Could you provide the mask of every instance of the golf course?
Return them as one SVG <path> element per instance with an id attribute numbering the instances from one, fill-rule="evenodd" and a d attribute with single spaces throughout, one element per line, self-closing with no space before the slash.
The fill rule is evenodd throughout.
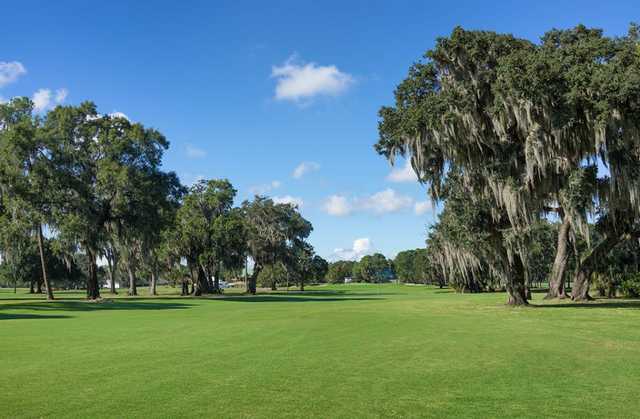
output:
<path id="1" fill-rule="evenodd" d="M 529 307 L 505 307 L 503 293 L 456 294 L 451 290 L 434 287 L 387 284 L 353 284 L 309 287 L 304 293 L 282 290 L 246 296 L 228 289 L 223 296 L 196 298 L 179 296 L 179 289 L 159 287 L 159 295 L 131 297 L 103 295 L 101 302 L 88 302 L 83 292 L 60 292 L 52 303 L 21 290 L 0 289 L 0 417 L 298 417 L 587 417 L 636 417 L 640 404 L 636 394 L 640 378 L 640 301 L 631 299 L 601 299 L 585 304 L 542 301 L 543 294 L 534 293 Z"/>

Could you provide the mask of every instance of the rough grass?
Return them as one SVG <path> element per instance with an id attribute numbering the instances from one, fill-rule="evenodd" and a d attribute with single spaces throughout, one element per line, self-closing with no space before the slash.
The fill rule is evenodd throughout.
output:
<path id="1" fill-rule="evenodd" d="M 204 299 L 174 297 L 172 288 L 163 289 L 165 295 L 154 298 L 113 298 L 101 303 L 87 303 L 79 293 L 57 294 L 61 300 L 51 303 L 29 297 L 24 291 L 0 290 L 0 417 L 30 417 L 344 417 L 640 417 L 640 300 L 602 300 L 592 304 L 547 303 L 537 294 L 534 301 L 539 307 L 507 308 L 504 294 L 456 295 L 449 291 L 415 286 L 351 286 L 316 287 L 303 294 L 283 293 Z"/>

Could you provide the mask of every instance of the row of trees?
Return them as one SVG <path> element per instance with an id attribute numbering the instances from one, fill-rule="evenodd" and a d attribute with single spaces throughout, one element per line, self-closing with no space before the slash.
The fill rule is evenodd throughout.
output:
<path id="1" fill-rule="evenodd" d="M 119 116 L 99 114 L 94 104 L 89 102 L 76 106 L 60 106 L 41 116 L 33 113 L 33 104 L 28 98 L 16 98 L 0 106 L 0 249 L 2 256 L 2 272 L 5 277 L 26 278 L 52 300 L 54 285 L 64 287 L 84 279 L 88 299 L 100 298 L 100 274 L 106 275 L 115 294 L 115 283 L 126 277 L 129 295 L 136 295 L 140 277 L 145 277 L 153 295 L 160 276 L 182 284 L 182 292 L 198 295 L 221 292 L 219 283 L 224 271 L 237 271 L 245 267 L 249 257 L 253 262 L 253 272 L 247 282 L 248 291 L 255 293 L 257 279 L 265 269 L 281 265 L 298 284 L 316 274 L 320 261 L 306 240 L 313 228 L 291 204 L 278 204 L 260 195 L 234 208 L 236 191 L 228 180 L 203 180 L 188 188 L 182 185 L 175 173 L 161 170 L 162 156 L 170 144 L 160 132 Z M 104 268 L 98 266 L 98 258 L 107 261 Z"/>
<path id="2" fill-rule="evenodd" d="M 509 35 L 456 28 L 449 37 L 438 39 L 434 48 L 410 68 L 408 76 L 395 90 L 396 105 L 380 109 L 378 152 L 393 162 L 397 154 L 409 158 L 418 177 L 428 188 L 433 200 L 445 203 L 438 225 L 430 233 L 428 246 L 432 248 L 433 259 L 450 282 L 460 277 L 472 288 L 479 279 L 505 288 L 509 304 L 527 304 L 530 285 L 541 259 L 554 252 L 548 277 L 550 298 L 565 298 L 571 251 L 575 251 L 571 298 L 578 301 L 589 299 L 589 287 L 599 264 L 620 244 L 639 237 L 640 163 L 640 29 L 633 24 L 624 37 L 605 37 L 601 30 L 582 27 L 547 32 L 538 44 Z M 538 249 L 539 235 L 546 233 L 545 221 L 553 219 L 555 246 Z M 581 250 L 577 244 L 581 241 L 587 244 Z"/>

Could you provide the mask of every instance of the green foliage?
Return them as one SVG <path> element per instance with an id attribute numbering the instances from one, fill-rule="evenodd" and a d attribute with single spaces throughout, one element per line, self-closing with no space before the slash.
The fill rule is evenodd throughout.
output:
<path id="1" fill-rule="evenodd" d="M 337 261 L 329 264 L 328 270 L 326 276 L 328 282 L 336 284 L 343 283 L 346 277 L 351 277 L 354 267 L 356 263 L 352 261 Z"/>
<path id="2" fill-rule="evenodd" d="M 262 268 L 259 273 L 257 277 L 257 282 L 260 287 L 269 288 L 275 290 L 278 285 L 283 286 L 288 283 L 288 273 L 286 267 L 281 263 L 279 262 L 272 265 L 267 265 Z"/>
<path id="3" fill-rule="evenodd" d="M 358 262 L 354 264 L 352 271 L 352 276 L 354 280 L 372 283 L 376 283 L 385 281 L 394 278 L 395 274 L 393 271 L 392 261 L 387 260 L 385 256 L 379 253 L 376 253 L 372 255 L 366 255 Z"/>
<path id="4" fill-rule="evenodd" d="M 620 286 L 622 291 L 625 296 L 629 297 L 636 298 L 640 297 L 640 273 L 636 272 L 636 273 L 624 275 Z"/>

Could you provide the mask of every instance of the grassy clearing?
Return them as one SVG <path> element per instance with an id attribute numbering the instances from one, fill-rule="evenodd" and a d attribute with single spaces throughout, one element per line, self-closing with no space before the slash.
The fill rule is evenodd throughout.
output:
<path id="1" fill-rule="evenodd" d="M 505 308 L 503 294 L 457 295 L 447 290 L 397 285 L 371 286 L 357 285 L 316 287 L 305 293 L 280 293 L 207 299 L 173 297 L 171 288 L 158 298 L 115 298 L 103 303 L 85 303 L 81 293 L 57 294 L 61 300 L 52 303 L 31 299 L 21 290 L 16 298 L 11 290 L 0 290 L 0 417 L 304 417 L 590 417 L 632 417 L 640 415 L 640 300 L 605 300 L 586 305 L 543 303 L 541 294 L 533 301 L 542 307 Z"/>

